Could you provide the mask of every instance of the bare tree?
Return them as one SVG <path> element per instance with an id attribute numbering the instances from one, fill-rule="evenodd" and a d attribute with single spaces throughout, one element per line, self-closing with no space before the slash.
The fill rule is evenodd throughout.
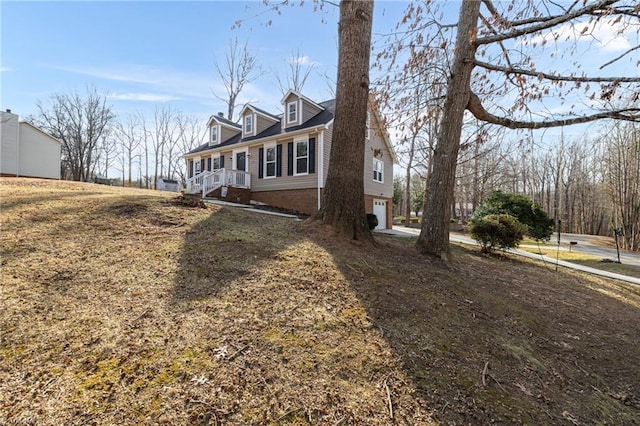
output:
<path id="1" fill-rule="evenodd" d="M 96 163 L 100 174 L 107 178 L 109 171 L 114 164 L 117 153 L 118 147 L 116 138 L 114 136 L 114 128 L 108 128 L 104 133 L 101 138 L 99 146 L 97 159 Z"/>
<path id="2" fill-rule="evenodd" d="M 115 116 L 107 102 L 106 96 L 100 93 L 94 88 L 89 88 L 84 96 L 78 93 L 64 94 L 55 94 L 50 97 L 48 106 L 39 101 L 37 105 L 38 113 L 34 121 L 42 128 L 62 142 L 62 165 L 72 180 L 87 181 L 95 167 L 101 141 Z"/>
<path id="3" fill-rule="evenodd" d="M 142 139 L 139 126 L 139 117 L 135 115 L 128 115 L 124 120 L 119 122 L 115 129 L 117 139 L 118 139 L 121 151 L 121 160 L 123 176 L 122 179 L 124 187 L 126 181 L 130 187 L 132 184 L 132 171 L 135 158 Z M 125 178 L 125 171 L 127 172 Z"/>
<path id="4" fill-rule="evenodd" d="M 274 74 L 278 85 L 283 96 L 290 89 L 295 91 L 301 93 L 311 73 L 316 67 L 315 63 L 309 61 L 308 57 L 301 54 L 299 49 L 291 53 L 293 54 L 286 60 L 288 68 L 285 76 L 281 76 L 277 73 Z"/>
<path id="5" fill-rule="evenodd" d="M 233 121 L 237 98 L 247 84 L 257 79 L 260 75 L 259 68 L 256 56 L 249 49 L 246 42 L 241 46 L 236 38 L 230 41 L 223 64 L 216 61 L 215 65 L 216 71 L 225 88 L 227 96 L 223 97 L 213 94 L 219 99 L 227 104 L 227 119 Z"/>
<path id="6" fill-rule="evenodd" d="M 631 77 L 621 76 L 603 77 L 574 73 L 566 75 L 553 71 L 539 71 L 532 56 L 551 43 L 556 51 L 569 56 L 574 52 L 557 41 L 577 41 L 576 37 L 592 34 L 599 25 L 608 25 L 623 28 L 638 24 L 637 3 L 630 0 L 599 0 L 565 3 L 546 1 L 517 1 L 494 3 L 490 0 L 462 0 L 441 126 L 434 156 L 434 168 L 427 195 L 426 212 L 417 245 L 422 252 L 432 254 L 446 260 L 450 258 L 449 241 L 450 206 L 452 202 L 455 184 L 455 175 L 465 111 L 469 111 L 478 120 L 513 129 L 533 129 L 555 127 L 588 122 L 604 118 L 628 120 L 640 120 L 640 108 L 636 107 L 638 99 L 637 84 L 640 80 L 634 70 Z M 409 28 L 415 38 L 405 44 L 413 48 L 411 55 L 419 61 L 424 61 L 430 57 L 429 50 L 448 46 L 445 36 L 439 46 L 418 43 L 429 28 L 440 35 L 453 26 L 441 24 L 437 17 L 426 19 L 423 12 L 412 5 L 413 16 L 407 18 Z M 549 97 L 555 98 L 581 95 L 577 88 L 585 90 L 582 100 L 587 109 L 569 111 L 569 116 L 542 115 L 546 110 L 543 101 Z M 510 95 L 515 101 L 506 108 L 494 102 L 502 95 Z M 601 69 L 638 51 L 636 47 L 603 64 Z M 627 108 L 616 108 L 611 105 L 613 101 L 633 106 Z M 574 67 L 578 66 L 584 58 L 577 56 Z M 590 85 L 599 86 L 599 90 L 592 89 Z"/>
<path id="7" fill-rule="evenodd" d="M 630 250 L 638 250 L 640 246 L 640 126 L 634 123 L 614 125 L 609 134 L 609 147 L 606 158 L 608 187 L 614 212 L 614 227 L 623 229 L 623 246 Z"/>
<path id="8" fill-rule="evenodd" d="M 145 183 L 145 188 L 150 189 L 150 177 L 149 164 L 150 150 L 152 143 L 152 132 L 148 127 L 146 117 L 140 112 L 138 115 L 139 122 L 141 135 L 141 141 L 139 147 L 140 151 L 140 173 L 141 179 L 143 179 Z M 144 173 L 142 173 L 142 159 L 144 159 Z"/>
<path id="9" fill-rule="evenodd" d="M 172 143 L 174 136 L 175 114 L 170 107 L 161 106 L 156 106 L 154 113 L 154 127 L 151 133 L 151 140 L 154 151 L 154 170 L 153 183 L 154 189 L 159 178 L 164 176 L 165 157 L 166 149 Z"/>
<path id="10" fill-rule="evenodd" d="M 177 123 L 176 143 L 177 143 L 179 152 L 186 153 L 192 150 L 201 144 L 207 131 L 196 117 L 185 115 L 180 115 L 176 117 Z M 184 159 L 181 157 L 175 157 L 174 162 L 173 169 L 176 173 L 181 181 L 181 182 L 185 183 L 187 179 L 186 170 L 183 163 Z"/>
<path id="11" fill-rule="evenodd" d="M 364 153 L 367 111 L 369 96 L 369 66 L 373 12 L 373 0 L 360 1 L 350 0 L 341 0 L 340 5 L 338 76 L 337 85 L 333 138 L 326 184 L 320 209 L 315 218 L 333 227 L 338 235 L 356 240 L 373 241 L 366 219 L 364 197 Z"/>

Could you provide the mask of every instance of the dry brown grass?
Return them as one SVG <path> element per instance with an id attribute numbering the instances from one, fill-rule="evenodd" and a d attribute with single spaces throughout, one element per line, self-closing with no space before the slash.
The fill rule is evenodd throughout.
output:
<path id="1" fill-rule="evenodd" d="M 333 240 L 323 228 L 305 226 L 287 219 L 227 208 L 189 209 L 171 203 L 170 194 L 86 184 L 0 178 L 1 211 L 2 289 L 0 296 L 0 424 L 428 424 L 514 424 L 637 424 L 640 417 L 640 347 L 640 293 L 637 288 L 564 271 L 557 273 L 518 258 L 494 259 L 456 247 L 456 264 L 451 268 L 418 255 L 409 242 L 381 236 L 375 249 Z"/>

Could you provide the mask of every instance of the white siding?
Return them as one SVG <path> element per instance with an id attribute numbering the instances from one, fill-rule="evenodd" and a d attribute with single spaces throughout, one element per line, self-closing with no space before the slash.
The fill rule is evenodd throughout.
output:
<path id="1" fill-rule="evenodd" d="M 20 175 L 56 179 L 60 179 L 61 149 L 61 143 L 26 123 L 20 123 Z"/>
<path id="2" fill-rule="evenodd" d="M 2 112 L 0 131 L 1 146 L 0 157 L 0 172 L 4 174 L 55 179 L 60 179 L 61 143 L 50 136 L 27 123 L 18 121 L 18 115 Z"/>
<path id="3" fill-rule="evenodd" d="M 1 149 L 0 154 L 0 160 L 1 164 L 0 169 L 0 173 L 7 174 L 16 175 L 18 171 L 18 115 L 9 113 L 3 111 L 0 116 L 1 121 L 0 128 Z"/>

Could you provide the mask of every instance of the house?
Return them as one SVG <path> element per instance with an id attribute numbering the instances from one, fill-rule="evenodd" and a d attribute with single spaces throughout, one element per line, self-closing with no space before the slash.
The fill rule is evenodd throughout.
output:
<path id="1" fill-rule="evenodd" d="M 57 139 L 29 123 L 19 120 L 18 116 L 7 109 L 6 111 L 0 112 L 0 138 L 1 142 L 0 153 L 0 176 L 6 176 L 35 177 L 53 179 L 60 179 L 61 169 L 61 142 Z"/>
<path id="2" fill-rule="evenodd" d="M 220 114 L 212 116 L 207 123 L 208 135 L 207 142 L 184 155 L 187 166 L 187 192 L 200 194 L 235 202 L 264 204 L 311 215 L 318 211 L 328 171 L 332 139 L 335 99 L 318 103 L 290 89 L 280 101 L 284 114 L 275 115 L 250 104 L 245 105 L 240 114 L 240 124 L 227 120 Z M 364 191 L 366 212 L 376 214 L 379 222 L 378 229 L 390 228 L 392 224 L 393 168 L 395 156 L 387 134 L 382 127 L 380 117 L 376 110 L 371 109 L 368 114 L 365 149 Z"/>
<path id="3" fill-rule="evenodd" d="M 182 185 L 176 180 L 164 178 L 159 178 L 156 184 L 156 189 L 162 191 L 178 192 L 182 189 Z"/>

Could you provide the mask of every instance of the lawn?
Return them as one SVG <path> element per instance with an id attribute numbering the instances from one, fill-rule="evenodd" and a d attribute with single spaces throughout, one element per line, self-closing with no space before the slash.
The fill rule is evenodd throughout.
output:
<path id="1" fill-rule="evenodd" d="M 76 425 L 85 424 L 383 425 L 394 424 L 640 424 L 640 288 L 565 270 L 557 272 L 511 255 L 492 257 L 455 245 L 452 266 L 418 254 L 410 241 L 378 235 L 376 248 L 335 240 L 326 228 L 229 207 L 188 208 L 174 203 L 172 194 L 80 183 L 0 178 L 2 275 L 0 307 L 0 424 Z"/>

